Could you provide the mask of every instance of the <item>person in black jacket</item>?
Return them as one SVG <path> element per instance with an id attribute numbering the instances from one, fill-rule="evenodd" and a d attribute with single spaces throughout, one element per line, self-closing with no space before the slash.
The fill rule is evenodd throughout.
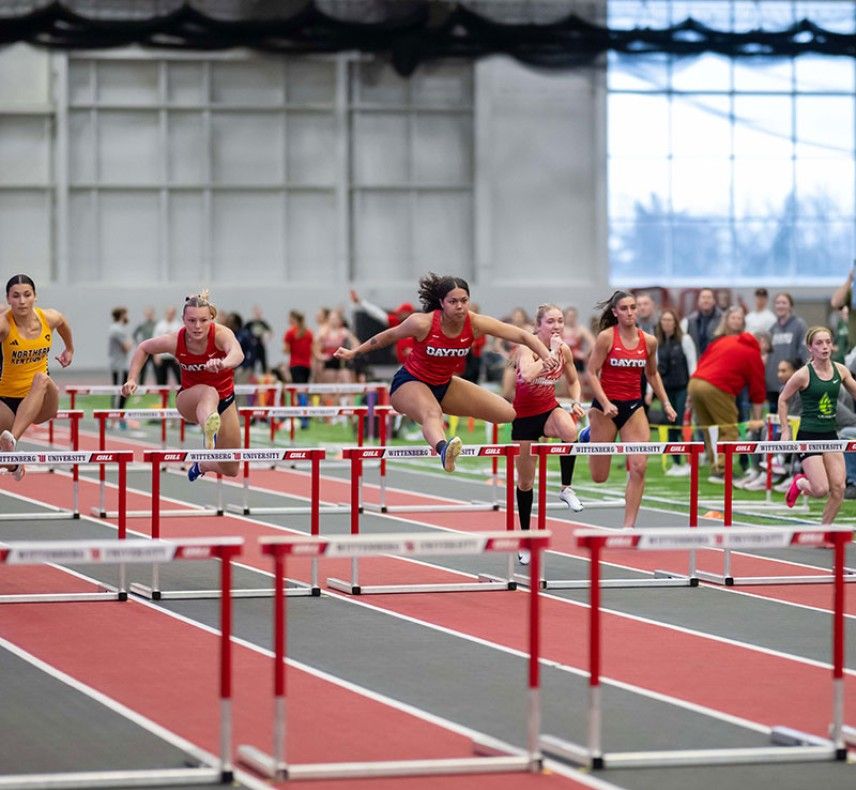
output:
<path id="1" fill-rule="evenodd" d="M 714 336 L 715 331 L 722 317 L 722 311 L 717 307 L 715 295 L 711 288 L 701 288 L 697 297 L 697 309 L 686 318 L 681 325 L 683 332 L 691 337 L 695 345 L 698 358 L 703 353 Z"/>
<path id="2" fill-rule="evenodd" d="M 690 375 L 694 372 L 697 360 L 695 346 L 691 338 L 683 333 L 676 312 L 670 308 L 664 308 L 655 328 L 655 335 L 658 341 L 658 369 L 668 398 L 678 415 L 678 421 L 682 423 L 687 403 L 687 390 Z M 674 464 L 667 470 L 666 475 L 679 476 L 689 474 L 689 466 L 682 463 L 682 456 L 672 456 Z M 681 426 L 669 427 L 669 442 L 681 441 Z"/>

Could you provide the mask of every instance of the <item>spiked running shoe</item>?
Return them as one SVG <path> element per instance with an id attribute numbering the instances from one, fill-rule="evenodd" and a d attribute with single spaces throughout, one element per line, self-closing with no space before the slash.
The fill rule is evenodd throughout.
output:
<path id="1" fill-rule="evenodd" d="M 189 481 L 192 482 L 196 481 L 198 478 L 204 474 L 200 468 L 198 462 L 194 462 L 188 470 L 187 475 Z"/>
<path id="2" fill-rule="evenodd" d="M 529 550 L 523 550 L 518 553 L 518 560 L 519 564 L 524 565 L 529 565 L 531 556 Z"/>
<path id="3" fill-rule="evenodd" d="M 220 428 L 221 422 L 220 415 L 216 412 L 212 412 L 206 419 L 203 427 L 204 437 L 204 443 L 205 449 L 214 449 L 216 445 L 216 435 Z"/>
<path id="4" fill-rule="evenodd" d="M 462 449 L 462 443 L 459 437 L 452 437 L 441 451 L 441 463 L 445 471 L 450 473 L 455 470 L 455 462 Z"/>
<path id="5" fill-rule="evenodd" d="M 9 430 L 4 430 L 0 435 L 0 452 L 14 452 L 16 448 L 16 440 L 13 434 Z M 20 464 L 7 470 L 14 480 L 19 481 L 22 479 L 25 473 L 25 468 L 23 464 Z"/>
<path id="6" fill-rule="evenodd" d="M 583 443 L 588 443 L 591 441 L 590 434 L 590 426 L 585 426 L 579 433 L 578 438 L 578 442 Z"/>
<path id="7" fill-rule="evenodd" d="M 569 509 L 575 512 L 579 512 L 583 511 L 584 507 L 582 503 L 571 487 L 567 486 L 559 493 L 559 499 L 567 505 Z"/>
<path id="8" fill-rule="evenodd" d="M 806 479 L 807 475 L 801 473 L 794 476 L 786 495 L 786 504 L 789 508 L 793 508 L 802 492 L 798 484 L 801 479 Z"/>

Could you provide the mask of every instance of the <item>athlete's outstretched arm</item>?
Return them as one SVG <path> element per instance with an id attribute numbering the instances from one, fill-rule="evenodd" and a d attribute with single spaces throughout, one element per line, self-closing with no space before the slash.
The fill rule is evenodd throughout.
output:
<path id="1" fill-rule="evenodd" d="M 559 361 L 536 335 L 521 328 L 498 320 L 492 317 L 470 312 L 471 323 L 479 335 L 489 335 L 510 341 L 527 347 L 540 357 L 546 370 L 553 370 L 559 365 Z"/>
<path id="2" fill-rule="evenodd" d="M 348 361 L 358 356 L 387 347 L 403 338 L 412 337 L 419 339 L 424 339 L 430 329 L 432 318 L 431 314 L 419 313 L 410 316 L 397 326 L 381 331 L 353 349 L 339 347 L 334 353 L 334 357 Z"/>
<path id="3" fill-rule="evenodd" d="M 178 332 L 156 336 L 143 341 L 137 346 L 130 363 L 128 377 L 122 388 L 122 394 L 127 397 L 135 392 L 137 388 L 137 379 L 148 355 L 165 353 L 174 355 L 176 351 Z"/>

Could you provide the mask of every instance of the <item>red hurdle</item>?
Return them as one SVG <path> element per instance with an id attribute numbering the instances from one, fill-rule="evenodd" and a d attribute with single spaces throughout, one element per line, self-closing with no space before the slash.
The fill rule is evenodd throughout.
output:
<path id="1" fill-rule="evenodd" d="M 327 584 L 334 589 L 351 594 L 379 594 L 413 592 L 445 592 L 514 590 L 516 585 L 512 578 L 513 572 L 513 559 L 510 555 L 505 578 L 483 574 L 477 582 L 381 585 L 364 586 L 359 583 L 358 557 L 352 557 L 350 582 L 334 578 L 327 578 Z M 436 457 L 435 451 L 427 446 L 409 447 L 363 447 L 343 448 L 342 455 L 351 462 L 350 473 L 351 492 L 350 515 L 351 536 L 360 534 L 360 514 L 365 506 L 362 501 L 362 464 L 364 460 L 383 460 L 390 459 Z M 505 524 L 508 531 L 514 531 L 514 457 L 519 454 L 519 446 L 515 444 L 501 445 L 465 446 L 460 453 L 461 457 L 506 458 L 506 505 Z M 418 512 L 460 511 L 469 509 L 494 510 L 499 508 L 462 504 L 450 505 L 402 506 L 396 510 Z M 393 509 L 380 507 L 381 512 L 387 512 Z"/>
<path id="2" fill-rule="evenodd" d="M 550 456 L 571 455 L 612 455 L 617 456 L 666 454 L 671 455 L 688 455 L 690 463 L 689 527 L 698 527 L 698 480 L 699 458 L 704 451 L 704 443 L 616 443 L 532 443 L 529 451 L 538 456 L 538 494 L 537 527 L 540 531 L 546 528 L 547 463 Z M 688 573 L 684 575 L 668 571 L 655 571 L 653 575 L 604 580 L 601 586 L 621 588 L 644 587 L 694 587 L 698 585 L 695 552 L 690 552 Z M 540 589 L 576 589 L 589 587 L 590 582 L 584 579 L 568 580 L 550 580 L 542 577 L 539 582 Z M 517 581 L 527 585 L 536 577 L 533 572 L 530 576 L 519 574 L 515 576 Z"/>
<path id="3" fill-rule="evenodd" d="M 84 787 L 103 786 L 120 787 L 157 786 L 177 784 L 229 783 L 233 782 L 232 739 L 232 656 L 231 652 L 232 608 L 231 577 L 233 559 L 241 553 L 243 540 L 235 536 L 218 539 L 187 539 L 176 541 L 127 540 L 120 543 L 105 541 L 48 541 L 8 543 L 0 547 L 0 564 L 25 565 L 51 563 L 74 564 L 91 564 L 118 563 L 122 569 L 126 563 L 163 562 L 178 560 L 220 560 L 220 636 L 219 645 L 220 749 L 219 765 L 187 768 L 69 772 L 58 774 L 0 776 L 0 787 Z"/>
<path id="4" fill-rule="evenodd" d="M 613 767 L 680 766 L 783 762 L 847 760 L 844 722 L 844 565 L 845 547 L 851 540 L 852 530 L 845 527 L 785 528 L 754 527 L 733 528 L 625 530 L 618 534 L 607 534 L 593 530 L 580 530 L 575 535 L 577 545 L 590 551 L 589 675 L 588 742 L 584 747 L 552 736 L 542 736 L 540 743 L 544 752 L 593 769 Z M 834 548 L 834 584 L 833 588 L 832 667 L 833 698 L 831 736 L 829 740 L 786 727 L 773 727 L 771 738 L 775 746 L 759 747 L 612 753 L 604 753 L 602 740 L 601 677 L 600 563 L 602 551 L 610 549 L 635 550 L 694 550 L 708 548 L 784 548 L 790 546 L 826 546 Z"/>
<path id="5" fill-rule="evenodd" d="M 159 539 L 161 535 L 161 515 L 180 516 L 223 515 L 221 475 L 218 475 L 218 487 L 219 505 L 217 509 L 197 508 L 163 511 L 160 506 L 160 480 L 161 466 L 165 464 L 188 464 L 207 461 L 234 461 L 248 463 L 255 461 L 274 463 L 278 461 L 291 459 L 310 460 L 313 465 L 312 498 L 310 507 L 312 535 L 318 535 L 320 528 L 319 517 L 320 485 L 318 463 L 325 455 L 324 448 L 308 448 L 302 450 L 287 448 L 251 449 L 240 448 L 231 449 L 146 451 L 143 460 L 151 465 L 151 539 Z M 158 565 L 153 563 L 151 585 L 133 583 L 131 588 L 133 592 L 155 600 L 168 599 L 193 599 L 219 597 L 219 591 L 202 589 L 174 590 L 161 590 Z M 313 562 L 311 584 L 295 581 L 286 594 L 296 596 L 320 596 L 317 574 L 317 565 Z M 272 588 L 260 588 L 238 589 L 232 592 L 234 597 L 266 597 L 273 594 Z"/>
<path id="6" fill-rule="evenodd" d="M 387 554 L 406 556 L 479 554 L 485 552 L 515 552 L 526 549 L 531 550 L 532 563 L 537 572 L 542 552 L 548 544 L 550 533 L 537 531 L 515 531 L 474 534 L 455 533 L 435 534 L 391 534 L 380 536 L 350 536 L 328 539 L 313 539 L 305 537 L 273 537 L 260 539 L 262 552 L 273 558 L 276 594 L 273 616 L 274 650 L 273 672 L 274 714 L 272 756 L 253 746 L 243 745 L 238 748 L 239 760 L 268 777 L 282 779 L 364 778 L 400 776 L 503 772 L 539 772 L 542 763 L 539 748 L 540 716 L 540 626 L 539 595 L 536 589 L 529 591 L 528 630 L 528 732 L 526 753 L 521 755 L 483 756 L 451 758 L 339 763 L 296 764 L 286 761 L 286 706 L 287 696 L 286 673 L 286 606 L 281 594 L 288 556 L 354 557 Z M 476 749 L 485 744 L 474 743 Z"/>
<path id="7" fill-rule="evenodd" d="M 729 527 L 733 525 L 733 459 L 735 454 L 768 454 L 768 474 L 771 465 L 770 460 L 773 453 L 828 452 L 849 452 L 856 451 L 856 442 L 844 440 L 804 441 L 785 442 L 779 441 L 755 442 L 719 442 L 716 449 L 723 452 L 725 456 L 723 507 L 724 526 Z M 770 576 L 735 577 L 732 572 L 731 549 L 726 547 L 723 552 L 723 570 L 721 574 L 708 572 L 698 572 L 699 578 L 705 581 L 730 586 L 778 584 L 804 584 L 829 583 L 833 581 L 832 573 Z M 849 583 L 856 582 L 856 569 L 844 568 L 844 582 Z"/>

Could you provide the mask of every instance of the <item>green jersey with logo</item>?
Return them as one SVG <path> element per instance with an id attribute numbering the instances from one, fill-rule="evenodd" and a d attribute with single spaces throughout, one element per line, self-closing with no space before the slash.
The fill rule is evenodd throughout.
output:
<path id="1" fill-rule="evenodd" d="M 831 379 L 825 380 L 818 377 L 812 364 L 808 362 L 807 366 L 809 373 L 809 385 L 800 393 L 801 401 L 801 412 L 800 429 L 813 432 L 835 431 L 836 426 L 835 422 L 838 396 L 841 384 L 841 375 L 833 362 L 833 375 Z"/>

